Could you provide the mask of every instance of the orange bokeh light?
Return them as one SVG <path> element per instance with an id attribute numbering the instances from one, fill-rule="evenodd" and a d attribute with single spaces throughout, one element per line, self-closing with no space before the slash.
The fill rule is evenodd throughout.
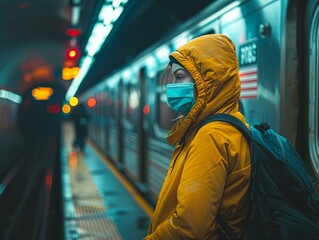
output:
<path id="1" fill-rule="evenodd" d="M 94 108 L 92 107 L 96 106 L 96 99 L 92 97 L 88 99 L 87 104 L 90 108 Z"/>

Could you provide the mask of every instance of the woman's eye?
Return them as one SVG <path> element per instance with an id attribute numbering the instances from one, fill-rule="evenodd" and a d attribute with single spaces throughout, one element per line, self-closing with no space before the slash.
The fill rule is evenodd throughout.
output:
<path id="1" fill-rule="evenodd" d="M 180 74 L 179 73 L 176 77 L 177 80 L 181 80 L 184 79 L 184 75 Z"/>

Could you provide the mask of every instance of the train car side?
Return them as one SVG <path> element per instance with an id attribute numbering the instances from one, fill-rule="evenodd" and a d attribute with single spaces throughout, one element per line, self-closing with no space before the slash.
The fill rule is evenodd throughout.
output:
<path id="1" fill-rule="evenodd" d="M 288 138 L 294 143 L 318 179 L 319 173 L 319 133 L 318 129 L 319 123 L 319 99 L 318 69 L 319 43 L 319 9 L 317 1 L 311 0 L 306 2 L 295 0 L 267 0 L 265 1 L 227 1 L 215 3 L 149 48 L 125 66 L 115 71 L 97 86 L 91 89 L 81 96 L 82 102 L 93 96 L 98 100 L 97 108 L 90 111 L 94 119 L 91 123 L 91 138 L 131 180 L 143 192 L 148 196 L 151 202 L 155 203 L 168 167 L 173 148 L 166 143 L 165 139 L 167 131 L 174 123 L 175 114 L 167 106 L 165 92 L 161 83 L 161 75 L 168 62 L 167 55 L 182 44 L 195 37 L 208 33 L 220 33 L 228 35 L 235 43 L 239 61 L 239 72 L 242 85 L 242 91 L 240 99 L 240 108 L 250 123 L 268 121 L 271 127 Z"/>

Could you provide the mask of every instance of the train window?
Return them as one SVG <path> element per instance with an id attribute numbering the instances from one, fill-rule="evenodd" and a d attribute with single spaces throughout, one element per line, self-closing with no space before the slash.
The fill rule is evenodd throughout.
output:
<path id="1" fill-rule="evenodd" d="M 121 119 L 122 119 L 122 115 L 123 101 L 123 81 L 122 79 L 118 81 L 117 88 L 114 89 L 114 98 L 113 98 L 115 102 L 113 103 L 114 107 L 114 111 L 115 119 L 117 122 Z"/>
<path id="2" fill-rule="evenodd" d="M 115 100 L 115 96 L 116 96 L 114 91 L 109 91 L 108 94 L 106 101 L 108 112 L 108 117 L 109 117 L 114 120 L 115 120 L 115 109 L 116 109 L 115 105 L 116 101 Z"/>
<path id="3" fill-rule="evenodd" d="M 163 73 L 164 72 L 159 72 L 157 75 L 156 80 L 157 84 L 156 99 L 156 106 L 157 112 L 156 116 L 159 127 L 164 130 L 168 130 L 172 127 L 175 122 L 173 120 L 177 118 L 179 116 L 174 112 L 173 112 L 169 106 L 167 104 L 166 95 L 165 91 L 161 85 L 161 80 Z"/>
<path id="4" fill-rule="evenodd" d="M 129 100 L 129 96 L 131 91 L 131 87 L 132 88 L 130 84 L 126 84 L 128 85 L 125 85 L 123 96 L 123 111 L 125 119 L 129 120 L 130 122 L 130 117 Z"/>
<path id="5" fill-rule="evenodd" d="M 136 111 L 139 105 L 139 94 L 137 90 L 133 85 L 129 84 L 128 84 L 125 89 L 125 95 L 124 93 L 125 98 L 124 103 L 125 104 L 124 109 L 125 112 L 124 112 L 126 120 L 127 120 L 132 123 L 133 123 L 134 119 L 134 114 Z"/>
<path id="6" fill-rule="evenodd" d="M 112 99 L 114 99 L 111 91 L 110 91 L 106 89 L 105 96 L 105 105 L 106 117 L 109 118 L 113 118 L 114 120 L 113 107 L 113 103 Z"/>

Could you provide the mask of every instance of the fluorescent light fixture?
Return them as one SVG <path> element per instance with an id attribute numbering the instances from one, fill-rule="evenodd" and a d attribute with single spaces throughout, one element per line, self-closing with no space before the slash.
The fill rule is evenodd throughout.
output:
<path id="1" fill-rule="evenodd" d="M 0 89 L 0 98 L 3 98 L 19 104 L 20 103 L 22 102 L 22 97 L 19 95 L 9 91 L 2 89 Z"/>
<path id="2" fill-rule="evenodd" d="M 78 25 L 80 17 L 80 13 L 81 9 L 80 6 L 73 6 L 71 12 L 71 25 L 74 26 Z"/>
<path id="3" fill-rule="evenodd" d="M 90 68 L 90 67 L 94 61 L 95 60 L 91 57 L 85 57 L 81 66 L 81 68 L 78 75 L 74 79 L 66 95 L 66 99 L 68 102 L 70 98 L 74 96 L 83 79 L 87 73 Z"/>
<path id="4" fill-rule="evenodd" d="M 145 61 L 147 66 L 148 73 L 151 78 L 156 76 L 156 71 L 157 69 L 155 63 L 156 65 L 156 60 L 154 56 L 150 55 L 148 56 L 147 57 Z"/>
<path id="5" fill-rule="evenodd" d="M 163 45 L 163 46 L 156 50 L 155 52 L 156 58 L 157 58 L 159 62 L 164 62 L 162 61 L 167 60 L 167 55 L 168 57 L 170 53 L 170 49 L 167 45 Z"/>
<path id="6" fill-rule="evenodd" d="M 92 32 L 85 47 L 86 56 L 84 56 L 80 64 L 80 72 L 72 82 L 69 88 L 65 98 L 67 100 L 74 96 L 80 85 L 86 75 L 94 60 L 94 56 L 100 49 L 113 28 L 113 23 L 119 18 L 122 13 L 124 9 L 124 5 L 129 1 L 127 0 L 112 0 L 114 1 L 107 0 L 101 8 L 98 17 L 98 21 L 93 28 Z"/>
<path id="7" fill-rule="evenodd" d="M 94 26 L 94 27 L 91 35 L 89 39 L 85 49 L 88 55 L 92 57 L 99 51 L 105 40 L 111 31 L 113 27 L 113 25 L 109 25 L 105 26 L 103 23 L 99 23 Z"/>
<path id="8" fill-rule="evenodd" d="M 223 19 L 228 22 L 229 21 L 231 21 L 237 18 L 240 18 L 242 15 L 241 8 L 239 7 L 237 7 L 233 9 L 224 15 L 223 14 Z"/>
<path id="9" fill-rule="evenodd" d="M 114 8 L 115 8 L 119 7 L 122 1 L 123 0 L 113 0 L 113 3 L 112 4 Z"/>
<path id="10" fill-rule="evenodd" d="M 232 9 L 238 6 L 243 2 L 246 0 L 238 0 L 231 3 L 225 7 L 221 10 L 216 12 L 216 13 L 211 15 L 211 16 L 200 22 L 197 26 L 200 27 L 207 25 L 209 23 L 217 18 L 217 17 L 222 15 Z"/>
<path id="11" fill-rule="evenodd" d="M 156 61 L 154 57 L 155 56 L 149 55 L 151 56 L 148 56 L 146 60 L 146 64 L 150 67 L 153 67 L 155 65 Z"/>
<path id="12" fill-rule="evenodd" d="M 126 79 L 130 78 L 132 74 L 132 71 L 130 69 L 126 69 L 123 74 L 123 78 Z"/>
<path id="13" fill-rule="evenodd" d="M 176 49 L 181 46 L 188 42 L 189 33 L 187 32 L 185 32 L 183 33 L 178 36 L 173 40 L 174 44 L 174 48 Z"/>
<path id="14" fill-rule="evenodd" d="M 104 24 L 110 24 L 112 22 L 113 18 L 113 10 L 114 12 L 112 5 L 104 5 L 101 10 L 98 17 L 99 20 L 104 22 Z"/>
<path id="15" fill-rule="evenodd" d="M 117 82 L 119 81 L 119 77 L 120 76 L 116 75 L 114 76 L 109 79 L 108 80 L 106 86 L 110 88 L 115 88 L 113 87 L 117 86 Z"/>
<path id="16" fill-rule="evenodd" d="M 124 9 L 123 7 L 119 7 L 115 9 L 113 13 L 113 22 L 115 22 L 119 17 Z"/>

